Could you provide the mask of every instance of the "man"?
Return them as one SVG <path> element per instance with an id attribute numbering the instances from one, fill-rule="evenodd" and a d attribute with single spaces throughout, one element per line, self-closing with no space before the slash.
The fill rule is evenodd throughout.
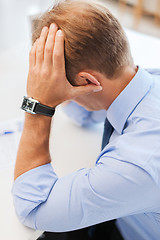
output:
<path id="1" fill-rule="evenodd" d="M 24 127 L 18 151 L 15 169 L 15 181 L 12 193 L 17 214 L 22 223 L 30 227 L 51 232 L 65 232 L 80 229 L 86 237 L 80 239 L 100 239 L 95 226 L 83 231 L 87 227 L 106 222 L 106 229 L 114 224 L 112 220 L 117 218 L 116 225 L 120 232 L 115 238 L 111 232 L 103 238 L 110 239 L 141 240 L 158 240 L 160 236 L 160 191 L 159 187 L 160 177 L 160 153 L 159 149 L 160 135 L 160 77 L 150 74 L 141 68 L 134 65 L 127 39 L 121 26 L 108 10 L 97 3 L 68 0 L 61 2 L 43 16 L 36 31 L 33 35 L 33 46 L 30 53 L 30 62 L 27 87 L 27 98 L 23 100 L 22 108 L 26 111 Z M 54 114 L 54 108 L 67 100 L 73 100 L 86 109 L 75 106 L 87 116 L 82 124 L 93 120 L 93 111 L 106 110 L 106 117 L 102 147 L 102 151 L 98 157 L 94 168 L 80 170 L 62 178 L 58 178 L 51 165 L 51 160 L 49 152 L 49 138 L 51 123 L 51 118 Z M 48 239 L 45 235 L 40 238 Z M 33 115 L 29 113 L 38 113 Z"/>

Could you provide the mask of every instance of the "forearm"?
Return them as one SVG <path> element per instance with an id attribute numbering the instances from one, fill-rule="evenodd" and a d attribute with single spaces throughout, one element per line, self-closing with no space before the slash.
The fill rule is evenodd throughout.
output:
<path id="1" fill-rule="evenodd" d="M 19 176 L 25 172 L 34 168 L 48 163 L 52 160 L 50 159 L 49 146 L 49 141 L 51 122 L 51 118 L 49 117 L 44 116 L 40 115 L 33 115 L 26 113 L 25 118 L 24 127 L 18 150 L 16 163 L 15 168 L 15 173 L 14 177 L 15 179 Z"/>
<path id="2" fill-rule="evenodd" d="M 157 208 L 154 207 L 159 205 L 160 197 L 158 189 L 150 175 L 143 169 L 131 163 L 119 160 L 113 157 L 107 157 L 113 155 L 106 152 L 100 160 L 101 164 L 97 164 L 93 169 L 81 169 L 73 173 L 58 179 L 58 178 L 52 168 L 51 164 L 47 164 L 34 169 L 19 177 L 15 182 L 12 191 L 17 215 L 22 223 L 31 228 L 53 232 L 71 231 L 93 225 L 102 222 L 130 215 L 143 213 L 141 211 L 152 211 Z M 135 182 L 135 176 L 137 177 Z"/>

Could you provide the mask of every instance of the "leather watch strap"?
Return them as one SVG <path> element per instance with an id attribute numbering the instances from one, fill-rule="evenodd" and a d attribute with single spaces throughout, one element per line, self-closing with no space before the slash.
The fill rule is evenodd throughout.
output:
<path id="1" fill-rule="evenodd" d="M 39 103 L 37 105 L 36 103 L 35 110 L 34 108 L 35 113 L 43 115 L 52 117 L 53 116 L 55 112 L 55 108 L 52 108 L 45 105 L 43 105 Z"/>

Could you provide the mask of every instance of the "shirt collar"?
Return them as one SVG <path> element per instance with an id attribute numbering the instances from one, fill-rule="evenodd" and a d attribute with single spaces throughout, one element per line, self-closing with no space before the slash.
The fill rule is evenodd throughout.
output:
<path id="1" fill-rule="evenodd" d="M 143 69 L 139 67 L 137 72 L 133 79 L 130 82 L 125 88 L 118 96 L 110 106 L 107 111 L 107 116 L 108 120 L 116 131 L 120 134 L 122 134 L 123 129 L 126 122 L 128 118 L 135 108 L 147 93 L 151 87 L 152 83 L 151 75 L 148 73 Z"/>

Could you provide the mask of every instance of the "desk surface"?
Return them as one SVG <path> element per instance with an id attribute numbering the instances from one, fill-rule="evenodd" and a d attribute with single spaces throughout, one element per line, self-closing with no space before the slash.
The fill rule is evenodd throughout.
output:
<path id="1" fill-rule="evenodd" d="M 93 166 L 100 149 L 102 129 L 102 125 L 90 128 L 86 128 L 82 129 L 76 126 L 64 115 L 60 109 L 57 112 L 52 129 L 51 140 L 51 154 L 53 158 L 53 164 L 55 169 L 59 176 L 62 176 L 83 167 L 88 167 Z M 0 107 L 1 109 L 0 122 L 3 121 L 19 117 L 23 115 L 19 107 L 21 103 L 22 96 L 25 95 L 25 89 L 28 67 L 28 43 L 26 43 L 0 53 Z M 1 215 L 0 222 L 1 230 L 0 235 L 1 239 L 10 240 L 10 239 L 17 240 L 24 240 L 37 239 L 32 235 L 34 234 L 33 230 L 27 228 L 20 224 L 16 217 L 14 210 L 11 193 L 11 189 L 13 180 L 13 167 L 0 171 L 0 180 L 1 198 L 0 211 Z M 132 53 L 136 64 L 143 67 L 156 68 L 160 68 L 159 56 L 160 50 L 160 40 L 152 37 L 129 30 L 126 30 L 131 46 Z M 61 146 L 63 146 L 63 153 L 61 150 Z M 83 152 L 78 150 L 83 149 Z"/>

